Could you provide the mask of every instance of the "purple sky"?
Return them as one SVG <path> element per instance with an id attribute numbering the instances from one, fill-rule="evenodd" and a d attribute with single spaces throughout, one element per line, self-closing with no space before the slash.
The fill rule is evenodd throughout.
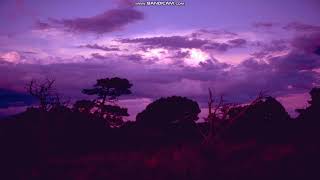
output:
<path id="1" fill-rule="evenodd" d="M 129 0 L 57 0 L 53 1 L 39 0 L 0 0 L 0 95 L 11 96 L 0 103 L 0 115 L 11 114 L 22 110 L 30 103 L 30 99 L 24 96 L 26 83 L 32 79 L 55 78 L 57 88 L 64 97 L 73 100 L 88 97 L 80 93 L 81 89 L 91 87 L 97 78 L 118 76 L 129 79 L 133 84 L 133 94 L 122 99 L 120 103 L 128 107 L 131 119 L 149 103 L 160 97 L 174 95 L 186 96 L 198 101 L 205 113 L 208 87 L 212 89 L 216 95 L 224 95 L 228 102 L 244 103 L 253 98 L 261 91 L 266 91 L 282 102 L 290 113 L 297 107 L 304 107 L 308 98 L 307 92 L 313 87 L 319 85 L 320 61 L 320 2 L 316 0 L 203 0 L 184 0 L 185 6 L 136 6 Z"/>

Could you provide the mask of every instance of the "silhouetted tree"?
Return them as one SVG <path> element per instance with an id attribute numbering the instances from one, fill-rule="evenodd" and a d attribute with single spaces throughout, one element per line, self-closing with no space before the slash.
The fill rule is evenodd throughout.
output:
<path id="1" fill-rule="evenodd" d="M 132 85 L 127 79 L 123 79 L 116 77 L 112 78 L 98 79 L 97 82 L 94 86 L 94 88 L 88 89 L 83 89 L 82 93 L 89 95 L 96 95 L 98 96 L 97 101 L 98 99 L 98 103 L 103 104 L 107 101 L 117 100 L 119 96 L 127 94 L 131 94 L 130 87 L 131 89 Z"/>
<path id="2" fill-rule="evenodd" d="M 309 105 L 306 109 L 299 109 L 295 110 L 299 113 L 299 115 L 297 119 L 303 120 L 312 121 L 315 123 L 319 123 L 320 124 L 319 118 L 320 116 L 320 88 L 316 87 L 309 92 L 311 99 L 312 100 L 308 101 Z"/>
<path id="3" fill-rule="evenodd" d="M 198 103 L 185 97 L 173 96 L 171 97 L 161 98 L 153 102 L 146 107 L 146 109 L 139 113 L 136 118 L 137 123 L 145 126 L 154 127 L 165 127 L 171 124 L 194 123 L 198 118 L 198 114 L 200 113 L 200 109 Z"/>
<path id="4" fill-rule="evenodd" d="M 233 104 L 228 103 L 224 103 L 223 96 L 220 96 L 219 101 L 216 102 L 216 100 L 212 93 L 211 89 L 209 87 L 208 111 L 208 115 L 204 118 L 205 122 L 207 125 L 207 129 L 203 129 L 205 130 L 204 132 L 202 128 L 199 128 L 199 130 L 202 135 L 204 139 L 203 144 L 208 144 L 212 143 L 215 139 L 218 132 L 216 131 L 220 131 L 225 124 L 229 117 L 228 114 L 230 109 L 231 109 L 236 106 Z"/>
<path id="5" fill-rule="evenodd" d="M 82 93 L 89 95 L 96 95 L 97 97 L 94 102 L 95 104 L 94 109 L 95 107 L 94 114 L 96 114 L 101 118 L 106 119 L 109 126 L 117 126 L 121 124 L 123 116 L 129 116 L 126 108 L 121 108 L 115 104 L 117 101 L 119 96 L 129 94 L 131 94 L 130 88 L 132 87 L 132 84 L 126 79 L 119 78 L 117 77 L 112 78 L 98 79 L 96 83 L 93 88 L 89 89 L 82 89 Z M 78 107 L 82 102 L 82 107 L 92 105 L 86 101 L 82 101 L 77 104 Z"/>
<path id="6" fill-rule="evenodd" d="M 239 105 L 230 103 L 225 103 L 222 95 L 218 100 L 214 97 L 210 88 L 209 88 L 208 111 L 209 109 L 208 116 L 204 118 L 205 122 L 201 124 L 199 124 L 198 128 L 200 132 L 204 139 L 203 144 L 209 145 L 213 143 L 218 140 L 220 135 L 224 133 L 232 124 L 245 114 L 246 114 L 248 109 L 260 102 L 265 96 L 263 92 L 260 92 L 258 96 L 252 101 L 248 105 L 244 106 Z"/>
<path id="7" fill-rule="evenodd" d="M 246 109 L 245 113 L 241 116 L 232 124 L 230 130 L 226 133 L 230 133 L 237 137 L 254 138 L 259 138 L 261 137 L 273 140 L 281 138 L 285 132 L 284 130 L 285 128 L 287 132 L 289 128 L 288 126 L 290 118 L 289 114 L 286 111 L 282 104 L 272 97 L 266 97 L 259 100 L 254 104 L 250 106 L 237 107 L 230 111 L 230 115 L 234 116 L 238 113 Z"/>
<path id="8" fill-rule="evenodd" d="M 57 98 L 57 94 L 54 93 L 54 90 L 53 85 L 55 81 L 55 80 L 46 79 L 42 82 L 39 82 L 35 80 L 31 80 L 30 83 L 28 83 L 26 88 L 29 94 L 38 99 L 39 103 L 39 108 L 44 111 L 47 111 L 53 103 L 56 103 Z"/>

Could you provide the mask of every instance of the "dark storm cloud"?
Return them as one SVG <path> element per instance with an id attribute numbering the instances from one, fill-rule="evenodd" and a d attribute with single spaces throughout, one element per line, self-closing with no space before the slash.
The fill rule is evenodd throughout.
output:
<path id="1" fill-rule="evenodd" d="M 144 60 L 146 60 L 139 54 L 131 54 L 129 55 L 119 55 L 120 58 L 122 58 L 126 59 L 130 61 L 136 62 L 140 62 Z"/>
<path id="2" fill-rule="evenodd" d="M 319 83 L 319 74 L 310 70 L 301 71 L 298 69 L 307 69 L 299 63 L 295 63 L 296 59 L 300 59 L 294 55 L 289 55 L 280 58 L 282 59 L 275 58 L 271 59 L 269 64 L 254 59 L 250 59 L 243 62 L 239 65 L 229 74 L 230 78 L 233 76 L 233 83 L 227 83 L 228 89 L 227 93 L 230 93 L 231 96 L 237 95 L 241 98 L 252 97 L 260 91 L 267 91 L 269 95 L 276 96 L 281 96 L 285 95 L 289 93 L 299 93 L 304 92 L 312 88 L 314 83 Z M 312 61 L 305 57 L 304 60 L 307 61 Z M 247 93 L 239 93 L 236 91 L 245 92 Z M 287 88 L 290 86 L 294 87 L 291 89 Z M 302 67 L 298 68 L 295 66 L 300 66 Z"/>
<path id="3" fill-rule="evenodd" d="M 237 39 L 229 40 L 225 43 L 212 42 L 208 43 L 207 44 L 203 46 L 203 49 L 209 50 L 213 50 L 217 51 L 224 52 L 230 49 L 235 48 L 240 48 L 247 44 L 247 41 L 245 39 L 241 39 L 239 38 Z"/>
<path id="4" fill-rule="evenodd" d="M 34 55 L 35 54 L 39 54 L 37 52 L 29 51 L 21 51 L 20 53 L 26 54 L 30 54 Z"/>
<path id="5" fill-rule="evenodd" d="M 319 32 L 320 30 L 320 26 L 307 24 L 302 23 L 298 22 L 293 22 L 283 27 L 283 29 L 288 30 L 293 30 L 299 32 L 311 32 L 309 31 L 313 32 L 315 31 Z"/>
<path id="6" fill-rule="evenodd" d="M 286 52 L 290 51 L 296 54 L 300 53 L 301 54 L 310 54 L 308 55 L 314 54 L 319 55 L 320 41 L 320 31 L 318 32 L 307 32 L 300 34 L 298 34 L 290 40 L 283 39 L 273 40 L 269 42 L 255 42 L 251 45 L 259 49 L 255 52 L 251 54 L 254 58 L 262 59 L 267 58 L 271 58 L 274 56 L 278 56 L 277 53 Z"/>
<path id="7" fill-rule="evenodd" d="M 209 44 L 207 44 L 203 46 L 203 49 L 208 50 L 212 50 L 219 51 L 223 52 L 228 50 L 230 47 L 230 45 L 226 43 L 222 43 L 212 42 Z"/>
<path id="8" fill-rule="evenodd" d="M 273 56 L 273 53 L 282 52 L 289 50 L 290 50 L 290 43 L 286 40 L 278 39 L 280 40 L 272 40 L 272 41 L 267 43 L 263 42 L 257 42 L 253 44 L 253 46 L 258 48 L 259 50 L 251 54 L 254 57 L 260 59 L 265 58 L 269 58 Z"/>
<path id="9" fill-rule="evenodd" d="M 253 23 L 253 27 L 257 28 L 268 29 L 269 29 L 276 26 L 276 24 L 272 22 L 255 22 L 257 23 Z"/>
<path id="10" fill-rule="evenodd" d="M 64 30 L 68 32 L 81 33 L 89 33 L 102 34 L 120 30 L 127 25 L 136 21 L 144 19 L 144 14 L 141 12 L 131 8 L 121 8 L 109 10 L 101 14 L 95 16 L 82 18 L 68 19 L 60 19 L 62 20 L 50 18 L 46 21 L 39 21 L 35 24 L 37 29 L 60 29 Z"/>
<path id="11" fill-rule="evenodd" d="M 312 70 L 320 67 L 320 57 L 316 52 L 317 47 L 320 47 L 320 37 L 319 33 L 312 33 L 308 32 L 308 33 L 299 34 L 291 40 L 276 40 L 269 43 L 258 43 L 257 46 L 261 48 L 261 50 L 253 54 L 253 58 L 243 62 L 238 67 L 244 68 L 247 75 L 252 74 L 252 77 L 264 77 L 259 80 L 266 83 L 264 86 L 276 95 L 283 95 L 294 90 L 298 92 L 305 91 L 312 88 L 314 85 L 319 83 L 320 78 L 319 73 Z M 283 55 L 276 54 L 272 53 L 283 52 L 288 52 Z M 248 82 L 254 82 L 254 80 L 249 77 Z M 258 60 L 264 58 L 268 63 Z M 294 87 L 290 91 L 287 86 Z M 261 75 L 256 75 L 257 72 Z"/>
<path id="12" fill-rule="evenodd" d="M 100 53 L 92 53 L 91 56 L 96 59 L 103 59 L 101 60 L 106 59 L 109 57 L 99 54 Z M 90 60 L 90 59 L 89 58 L 89 60 Z"/>
<path id="13" fill-rule="evenodd" d="M 247 42 L 245 39 L 241 39 L 240 38 L 236 39 L 233 39 L 228 41 L 227 43 L 232 47 L 240 47 L 244 46 Z"/>
<path id="14" fill-rule="evenodd" d="M 166 36 L 162 36 L 160 37 L 141 38 L 127 39 L 121 39 L 120 42 L 125 43 L 135 43 L 143 45 L 148 47 L 159 48 L 171 48 L 175 49 L 180 48 L 200 48 L 205 44 L 209 42 L 207 40 L 197 39 L 190 39 L 189 37 L 185 36 L 172 36 L 164 37 Z"/>
<path id="15" fill-rule="evenodd" d="M 191 34 L 191 37 L 196 38 L 202 37 L 206 37 L 210 36 L 209 37 L 214 39 L 217 38 L 234 38 L 238 36 L 238 34 L 224 30 L 216 30 L 204 29 L 200 29 L 196 31 Z"/>
<path id="16" fill-rule="evenodd" d="M 52 23 L 47 22 L 43 22 L 39 20 L 37 22 L 36 20 L 35 27 L 36 29 L 43 30 L 54 28 L 56 28 L 52 25 L 50 24 Z"/>
<path id="17" fill-rule="evenodd" d="M 120 61 L 122 66 L 126 66 L 125 62 L 126 63 L 132 63 L 145 65 L 149 64 L 153 64 L 155 62 L 159 60 L 160 59 L 154 58 L 144 58 L 142 55 L 138 54 L 108 54 L 92 53 L 91 56 L 91 58 L 86 58 L 85 60 L 86 62 L 97 63 L 106 62 L 111 63 L 109 62 L 114 63 L 114 60 L 117 59 L 116 61 Z"/>
<path id="18" fill-rule="evenodd" d="M 222 84 L 219 91 L 227 93 L 231 99 L 247 101 L 250 97 L 254 97 L 254 94 L 262 90 L 265 90 L 274 96 L 281 96 L 292 93 L 301 93 L 310 90 L 315 84 L 319 84 L 320 80 L 320 74 L 312 70 L 320 68 L 320 56 L 316 53 L 319 47 L 319 33 L 306 33 L 297 35 L 293 40 L 275 40 L 268 43 L 257 43 L 256 46 L 262 49 L 251 58 L 244 61 L 240 64 L 234 67 L 224 75 L 229 79 Z M 278 54 L 272 55 L 278 52 L 288 52 L 281 55 Z M 261 56 L 265 58 L 266 61 L 260 61 Z M 246 92 L 244 93 L 238 93 L 240 92 Z"/>
<path id="19" fill-rule="evenodd" d="M 127 43 L 138 44 L 143 47 L 152 48 L 163 48 L 177 50 L 175 49 L 186 48 L 193 48 L 209 50 L 221 51 L 222 52 L 226 51 L 232 48 L 237 48 L 242 47 L 248 42 L 244 39 L 240 39 L 240 38 L 229 40 L 226 42 L 218 42 L 212 41 L 208 39 L 204 39 L 190 38 L 190 37 L 186 35 L 187 36 L 164 36 L 156 37 L 142 38 L 124 39 L 118 40 L 122 43 Z"/>
<path id="20" fill-rule="evenodd" d="M 296 49 L 295 50 L 301 51 L 307 53 L 316 53 L 317 51 L 320 47 L 320 29 L 318 32 L 305 34 L 295 37 L 291 42 L 292 46 Z"/>
<path id="21" fill-rule="evenodd" d="M 320 66 L 320 57 L 314 54 L 299 53 L 293 52 L 286 55 L 278 57 L 275 57 L 269 60 L 269 61 L 273 67 L 282 72 L 287 72 L 291 71 L 298 72 L 304 70 L 311 70 L 315 68 L 319 68 Z"/>
<path id="22" fill-rule="evenodd" d="M 208 59 L 208 60 L 199 63 L 200 67 L 201 67 L 207 70 L 222 70 L 230 67 L 230 65 L 226 63 L 221 63 L 214 59 L 212 60 Z"/>
<path id="23" fill-rule="evenodd" d="M 101 45 L 95 44 L 88 44 L 86 45 L 82 45 L 78 46 L 81 48 L 85 48 L 94 49 L 106 51 L 117 51 L 121 50 L 117 47 L 109 47 Z"/>

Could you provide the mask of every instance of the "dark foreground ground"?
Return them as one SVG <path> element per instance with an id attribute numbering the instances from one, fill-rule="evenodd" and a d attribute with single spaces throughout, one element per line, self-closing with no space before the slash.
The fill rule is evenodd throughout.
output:
<path id="1" fill-rule="evenodd" d="M 1 158 L 1 179 L 13 179 L 66 180 L 125 179 L 238 179 L 318 179 L 320 167 L 320 148 L 319 143 L 310 141 L 309 142 L 289 143 L 269 143 L 253 140 L 238 142 L 226 142 L 222 141 L 210 145 L 206 145 L 199 143 L 185 143 L 159 145 L 147 144 L 134 147 L 132 144 L 125 149 L 126 145 L 120 145 L 116 148 L 103 147 L 97 148 L 93 148 L 79 144 L 71 148 L 74 145 L 56 146 L 54 147 L 49 144 L 44 147 L 40 147 L 34 148 L 37 144 L 31 144 L 23 142 L 14 142 L 8 150 L 2 147 Z"/>
<path id="2" fill-rule="evenodd" d="M 278 119 L 274 122 L 272 117 L 266 121 L 261 118 L 245 118 L 234 124 L 219 136 L 205 141 L 200 132 L 206 132 L 208 124 L 200 124 L 193 126 L 180 124 L 174 127 L 152 128 L 140 127 L 134 123 L 128 123 L 120 128 L 107 128 L 100 122 L 77 113 L 37 112 L 26 112 L 8 119 L 0 121 L 0 180 L 65 180 L 139 179 L 143 180 L 174 179 L 207 179 L 230 180 L 242 179 L 247 180 L 295 179 L 299 180 L 320 179 L 320 128 L 318 109 L 314 115 L 307 116 L 309 119 Z"/>
<path id="3" fill-rule="evenodd" d="M 165 147 L 155 150 L 147 152 L 143 151 L 121 152 L 88 152 L 80 154 L 58 155 L 53 155 L 45 157 L 24 157 L 11 163 L 2 164 L 2 174 L 3 179 L 66 179 L 73 180 L 96 179 L 317 179 L 319 171 L 319 147 L 315 147 L 311 144 L 303 147 L 299 147 L 291 144 L 273 145 L 259 145 L 254 142 L 249 142 L 246 144 L 237 144 L 219 145 L 221 149 L 203 149 L 196 147 Z"/>

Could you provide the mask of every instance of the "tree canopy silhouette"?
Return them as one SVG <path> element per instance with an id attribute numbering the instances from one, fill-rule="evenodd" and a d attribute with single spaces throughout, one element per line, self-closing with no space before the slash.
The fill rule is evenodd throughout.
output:
<path id="1" fill-rule="evenodd" d="M 193 123 L 198 120 L 198 114 L 200 113 L 200 109 L 198 103 L 185 97 L 175 96 L 171 96 L 173 97 L 161 98 L 153 102 L 146 107 L 146 109 L 139 113 L 136 118 L 137 123 L 147 126 L 156 127 L 160 127 L 167 126 L 173 123 Z"/>
<path id="2" fill-rule="evenodd" d="M 129 116 L 126 108 L 122 108 L 116 104 L 118 97 L 122 95 L 131 94 L 131 90 L 132 84 L 126 79 L 119 78 L 115 76 L 114 78 L 110 78 L 98 79 L 96 83 L 93 88 L 87 89 L 82 89 L 82 93 L 89 95 L 96 95 L 97 97 L 93 102 L 94 104 L 90 101 L 85 100 L 79 101 L 74 105 L 74 108 L 85 112 L 89 112 L 93 109 L 95 114 L 101 118 L 105 119 L 108 125 L 115 127 L 119 126 L 123 123 L 122 116 Z"/>
<path id="3" fill-rule="evenodd" d="M 115 78 L 110 78 L 98 79 L 96 83 L 93 88 L 89 89 L 84 89 L 83 88 L 82 93 L 89 95 L 97 95 L 99 100 L 101 101 L 101 104 L 103 104 L 107 101 L 113 100 L 117 100 L 119 96 L 127 94 L 131 94 L 130 87 L 131 89 L 132 85 L 127 79 L 117 78 L 119 77 L 113 77 Z"/>

